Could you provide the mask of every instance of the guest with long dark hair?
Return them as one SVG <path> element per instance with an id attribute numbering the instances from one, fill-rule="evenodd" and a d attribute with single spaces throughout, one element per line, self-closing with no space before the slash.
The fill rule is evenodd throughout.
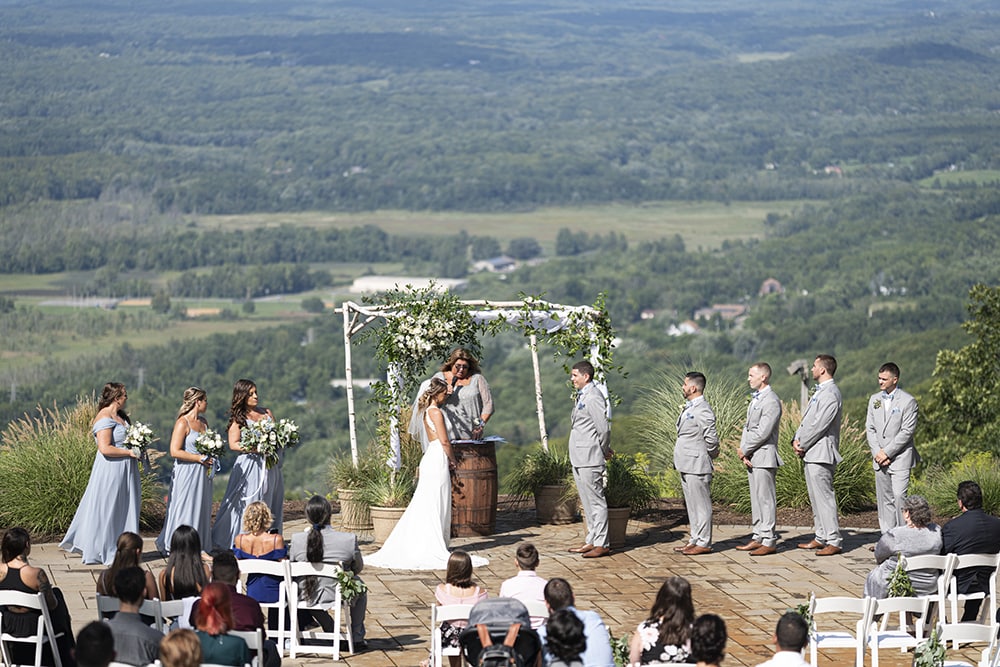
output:
<path id="1" fill-rule="evenodd" d="M 101 595 L 119 597 L 115 588 L 115 576 L 118 571 L 131 567 L 141 567 L 142 562 L 143 540 L 139 535 L 133 532 L 126 531 L 120 535 L 117 541 L 115 556 L 111 566 L 98 576 L 96 584 L 96 592 Z M 144 569 L 145 584 L 143 598 L 152 599 L 158 597 L 158 591 L 156 579 L 148 569 Z"/>
<path id="2" fill-rule="evenodd" d="M 103 564 L 107 567 L 113 562 L 118 535 L 126 531 L 138 533 L 141 504 L 141 489 L 138 462 L 131 448 L 124 447 L 127 431 L 131 421 L 124 409 L 128 398 L 125 385 L 110 381 L 104 387 L 98 403 L 98 411 L 92 426 L 97 450 L 89 481 L 72 522 L 60 545 L 64 550 L 82 553 L 84 564 Z"/>
<path id="3" fill-rule="evenodd" d="M 169 600 L 199 596 L 210 580 L 210 570 L 203 560 L 200 538 L 196 530 L 190 526 L 182 525 L 175 530 L 171 539 L 170 552 L 165 569 L 160 572 L 159 582 L 162 595 L 160 599 Z"/>
<path id="4" fill-rule="evenodd" d="M 660 588 L 647 619 L 640 624 L 633 636 L 630 646 L 630 664 L 673 663 L 689 662 L 690 650 L 690 628 L 695 616 L 690 584 L 686 579 L 679 577 L 669 577 Z"/>
<path id="5" fill-rule="evenodd" d="M 291 561 L 336 564 L 354 573 L 355 577 L 363 571 L 364 563 L 355 534 L 336 531 L 330 525 L 331 507 L 326 498 L 316 495 L 309 499 L 305 509 L 307 518 L 311 526 L 307 532 L 293 534 L 289 554 Z M 304 581 L 300 589 L 300 599 L 310 605 L 332 603 L 335 599 L 336 580 L 325 577 L 310 577 Z M 367 604 L 367 592 L 352 600 L 351 606 L 351 626 L 355 651 L 365 648 L 365 615 Z M 327 633 L 336 631 L 329 615 L 323 612 L 312 614 L 307 612 Z"/>

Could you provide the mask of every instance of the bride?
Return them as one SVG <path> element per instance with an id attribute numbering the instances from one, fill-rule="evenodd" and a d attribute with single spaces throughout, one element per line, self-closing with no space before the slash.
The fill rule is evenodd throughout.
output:
<path id="1" fill-rule="evenodd" d="M 448 397 L 448 384 L 440 378 L 432 378 L 426 391 L 421 394 L 417 406 L 423 426 L 424 453 L 419 466 L 419 479 L 413 498 L 396 526 L 380 550 L 364 560 L 366 565 L 382 568 L 421 570 L 446 569 L 449 556 L 448 545 L 451 527 L 451 486 L 450 471 L 456 466 L 443 415 L 439 407 Z M 473 565 L 478 566 L 489 564 L 485 558 L 473 557 Z"/>

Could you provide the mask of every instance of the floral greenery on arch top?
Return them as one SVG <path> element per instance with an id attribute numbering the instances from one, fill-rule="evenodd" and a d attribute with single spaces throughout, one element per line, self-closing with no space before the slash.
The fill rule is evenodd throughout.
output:
<path id="1" fill-rule="evenodd" d="M 487 301 L 463 301 L 449 292 L 443 292 L 433 283 L 419 289 L 409 285 L 366 298 L 364 302 L 384 318 L 384 326 L 363 330 L 358 340 L 374 337 L 376 358 L 388 366 L 390 379 L 377 381 L 373 386 L 374 400 L 379 404 L 380 418 L 397 419 L 409 396 L 427 376 L 428 365 L 445 360 L 453 349 L 461 347 L 480 357 L 480 336 L 494 336 L 502 331 L 516 329 L 554 347 L 554 354 L 572 359 L 586 357 L 595 365 L 595 381 L 604 382 L 608 370 L 622 370 L 612 365 L 614 331 L 605 304 L 605 294 L 601 293 L 593 306 L 563 306 L 547 302 L 540 297 L 521 294 L 521 302 L 491 303 Z"/>

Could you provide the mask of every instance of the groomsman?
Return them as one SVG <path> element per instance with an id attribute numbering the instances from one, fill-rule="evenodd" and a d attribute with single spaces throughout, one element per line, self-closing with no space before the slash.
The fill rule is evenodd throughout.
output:
<path id="1" fill-rule="evenodd" d="M 596 558 L 610 555 L 607 519 L 607 507 L 603 480 L 607 461 L 614 455 L 610 445 L 610 427 L 607 416 L 606 400 L 600 390 L 593 384 L 594 368 L 588 360 L 575 363 L 571 370 L 571 382 L 578 391 L 571 416 L 571 427 L 568 446 L 571 464 L 588 531 L 584 545 L 567 550 L 581 555 L 585 558 Z"/>
<path id="2" fill-rule="evenodd" d="M 842 401 L 841 394 L 833 379 L 837 366 L 836 359 L 832 355 L 822 354 L 815 358 L 812 368 L 812 376 L 818 383 L 812 397 L 803 414 L 801 423 L 792 443 L 794 451 L 804 462 L 804 474 L 814 518 L 815 537 L 809 543 L 797 544 L 801 549 L 817 549 L 817 556 L 829 556 L 842 553 L 842 539 L 840 534 L 836 499 L 833 480 L 837 464 L 842 460 L 839 450 L 839 439 L 842 416 Z"/>
<path id="3" fill-rule="evenodd" d="M 914 441 L 914 433 L 917 425 L 918 407 L 914 397 L 898 387 L 900 369 L 895 363 L 889 362 L 881 366 L 878 373 L 878 383 L 881 391 L 871 396 L 868 405 L 866 421 L 867 440 L 872 454 L 880 531 L 884 534 L 890 529 L 904 524 L 901 513 L 902 503 L 907 494 L 912 469 L 920 460 Z"/>
<path id="4" fill-rule="evenodd" d="M 691 536 L 688 544 L 674 550 L 687 555 L 700 555 L 712 552 L 712 506 L 710 491 L 713 469 L 712 460 L 719 455 L 719 440 L 716 430 L 714 412 L 703 396 L 706 384 L 706 376 L 699 372 L 690 372 L 685 375 L 682 390 L 686 402 L 677 422 L 677 437 L 674 448 L 674 464 L 681 477 L 682 489 L 689 519 Z"/>
<path id="5" fill-rule="evenodd" d="M 775 481 L 777 469 L 783 462 L 778 453 L 778 437 L 782 408 L 780 400 L 769 385 L 771 368 L 767 363 L 757 362 L 748 369 L 748 384 L 753 391 L 752 398 L 747 410 L 747 417 L 737 454 L 747 468 L 752 512 L 753 534 L 750 543 L 736 547 L 739 551 L 748 551 L 752 557 L 776 553 L 776 502 Z"/>

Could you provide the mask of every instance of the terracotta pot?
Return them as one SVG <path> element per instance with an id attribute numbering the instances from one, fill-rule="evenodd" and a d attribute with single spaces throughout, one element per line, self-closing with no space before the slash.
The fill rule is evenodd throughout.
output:
<path id="1" fill-rule="evenodd" d="M 340 505 L 341 523 L 342 529 L 347 532 L 367 532 L 373 529 L 369 507 L 356 498 L 361 491 L 353 489 L 342 489 L 338 488 L 337 493 Z"/>
<path id="2" fill-rule="evenodd" d="M 568 487 L 564 485 L 540 486 L 535 493 L 536 517 L 540 524 L 565 524 L 572 523 L 575 519 L 577 499 L 574 497 L 564 498 Z"/>
<path id="3" fill-rule="evenodd" d="M 374 543 L 380 545 L 387 539 L 405 511 L 405 507 L 396 508 L 382 507 L 371 507 L 370 512 L 373 528 L 373 533 Z"/>
<path id="4" fill-rule="evenodd" d="M 630 517 L 630 507 L 623 507 L 621 508 L 608 508 L 608 528 L 609 546 L 613 549 L 620 549 L 625 546 L 627 525 Z"/>

